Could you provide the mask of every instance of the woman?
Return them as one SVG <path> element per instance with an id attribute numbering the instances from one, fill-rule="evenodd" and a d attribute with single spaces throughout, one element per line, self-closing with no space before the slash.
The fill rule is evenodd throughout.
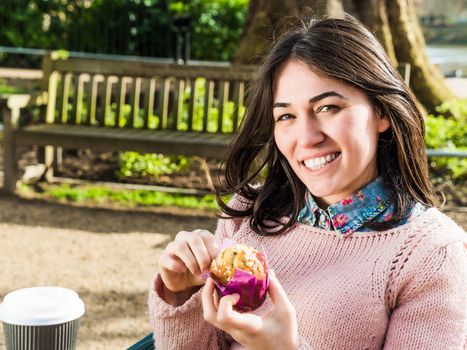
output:
<path id="1" fill-rule="evenodd" d="M 466 260 L 463 230 L 435 208 L 436 200 L 429 181 L 423 138 L 423 119 L 414 97 L 388 59 L 383 49 L 371 33 L 351 17 L 344 19 L 323 19 L 284 34 L 273 47 L 264 62 L 252 89 L 244 123 L 231 146 L 226 159 L 226 182 L 222 194 L 235 194 L 230 203 L 220 205 L 225 217 L 220 219 L 215 236 L 206 231 L 180 232 L 159 258 L 159 273 L 151 286 L 149 301 L 150 316 L 156 336 L 156 348 L 168 349 L 461 349 L 465 341 L 466 303 Z M 232 307 L 238 300 L 238 295 L 225 296 L 219 300 L 211 279 L 203 280 L 202 275 L 219 251 L 219 245 L 226 237 L 266 251 L 271 269 L 269 298 L 261 308 L 252 313 L 237 313 Z"/>

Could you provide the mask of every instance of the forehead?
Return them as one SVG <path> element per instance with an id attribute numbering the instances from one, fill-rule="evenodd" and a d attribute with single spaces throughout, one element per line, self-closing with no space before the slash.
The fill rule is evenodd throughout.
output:
<path id="1" fill-rule="evenodd" d="M 316 95 L 329 91 L 334 91 L 347 96 L 360 92 L 357 89 L 350 86 L 337 79 L 326 76 L 316 70 L 314 70 L 305 63 L 298 60 L 288 60 L 281 65 L 277 72 L 276 78 L 273 90 L 273 97 L 274 101 L 287 102 L 286 100 L 293 98 L 293 99 L 302 97 L 308 99 Z"/>

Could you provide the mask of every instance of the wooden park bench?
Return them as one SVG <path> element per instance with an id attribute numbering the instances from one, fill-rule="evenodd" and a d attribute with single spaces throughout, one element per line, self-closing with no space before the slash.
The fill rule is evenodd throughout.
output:
<path id="1" fill-rule="evenodd" d="M 18 149 L 34 145 L 44 147 L 43 160 L 47 170 L 47 177 L 51 179 L 57 160 L 57 149 L 91 149 L 101 151 L 131 151 L 169 154 L 222 159 L 229 143 L 240 122 L 244 108 L 245 86 L 254 76 L 257 67 L 251 66 L 209 65 L 201 64 L 179 65 L 171 62 L 81 58 L 55 59 L 45 56 L 43 61 L 41 91 L 34 95 L 12 95 L 1 100 L 4 130 L 4 190 L 11 193 L 15 192 L 18 175 L 17 159 Z M 24 123 L 25 111 L 34 106 L 40 106 L 31 123 Z"/>

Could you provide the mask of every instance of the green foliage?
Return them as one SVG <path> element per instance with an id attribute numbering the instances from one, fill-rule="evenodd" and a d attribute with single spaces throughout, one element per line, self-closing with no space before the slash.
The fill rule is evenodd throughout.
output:
<path id="1" fill-rule="evenodd" d="M 53 50 L 62 49 L 85 52 L 160 57 L 174 57 L 175 36 L 173 29 L 174 16 L 187 14 L 191 16 L 190 29 L 191 58 L 198 60 L 229 60 L 232 56 L 241 35 L 247 11 L 248 0 L 193 0 L 189 1 L 169 0 L 92 0 L 88 1 L 78 0 L 1 0 L 0 5 L 0 46 L 6 46 L 49 49 Z"/>
<path id="2" fill-rule="evenodd" d="M 168 9 L 168 0 L 93 0 L 89 1 L 77 0 L 21 0 L 1 0 L 0 5 L 0 45 L 7 46 L 52 49 L 66 49 L 72 51 L 78 51 L 100 53 L 127 54 L 167 57 L 170 53 L 171 20 Z"/>
<path id="3" fill-rule="evenodd" d="M 447 102 L 438 107 L 437 110 L 440 114 L 436 116 L 430 114 L 425 121 L 426 129 L 425 136 L 426 148 L 454 150 L 467 150 L 467 99 L 460 99 Z M 465 181 L 467 178 L 467 159 L 440 157 L 434 157 L 430 159 L 430 165 L 433 175 L 450 179 L 455 182 Z M 446 117 L 443 114 L 451 113 L 453 117 Z"/>
<path id="4" fill-rule="evenodd" d="M 9 94 L 22 93 L 26 92 L 26 89 L 9 85 L 7 85 L 5 81 L 2 79 L 0 79 L 0 96 L 5 94 Z"/>
<path id="5" fill-rule="evenodd" d="M 165 156 L 161 154 L 155 154 L 149 153 L 145 154 L 141 154 L 134 152 L 124 152 L 119 154 L 119 169 L 117 173 L 118 177 L 143 177 L 148 176 L 156 178 L 164 174 L 170 174 L 181 171 L 187 168 L 189 164 L 188 158 L 183 156 Z"/>
<path id="6" fill-rule="evenodd" d="M 49 186 L 46 190 L 44 194 L 58 200 L 63 200 L 77 202 L 91 201 L 100 203 L 109 202 L 127 206 L 175 206 L 187 208 L 193 208 L 216 209 L 218 208 L 216 200 L 214 195 L 206 195 L 202 197 L 187 195 L 172 194 L 152 191 L 148 190 L 128 190 L 114 189 L 107 187 L 99 187 L 95 186 L 85 187 L 73 187 L 67 184 L 55 186 Z"/>
<path id="7" fill-rule="evenodd" d="M 193 0 L 189 1 L 170 1 L 170 10 L 177 15 L 189 14 L 191 17 L 190 29 L 191 43 L 191 53 L 192 59 L 205 60 L 229 61 L 233 56 L 242 32 L 245 19 L 247 14 L 248 0 Z"/>

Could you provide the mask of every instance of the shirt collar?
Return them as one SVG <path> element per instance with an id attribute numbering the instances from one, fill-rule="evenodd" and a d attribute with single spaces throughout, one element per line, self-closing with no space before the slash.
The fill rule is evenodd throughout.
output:
<path id="1" fill-rule="evenodd" d="M 306 224 L 319 227 L 328 230 L 333 230 L 344 236 L 351 234 L 373 219 L 390 206 L 390 190 L 384 183 L 382 177 L 378 177 L 360 190 L 355 192 L 348 197 L 330 206 L 325 210 L 319 208 L 311 193 L 308 190 L 305 195 L 305 205 L 298 216 L 297 221 Z"/>

